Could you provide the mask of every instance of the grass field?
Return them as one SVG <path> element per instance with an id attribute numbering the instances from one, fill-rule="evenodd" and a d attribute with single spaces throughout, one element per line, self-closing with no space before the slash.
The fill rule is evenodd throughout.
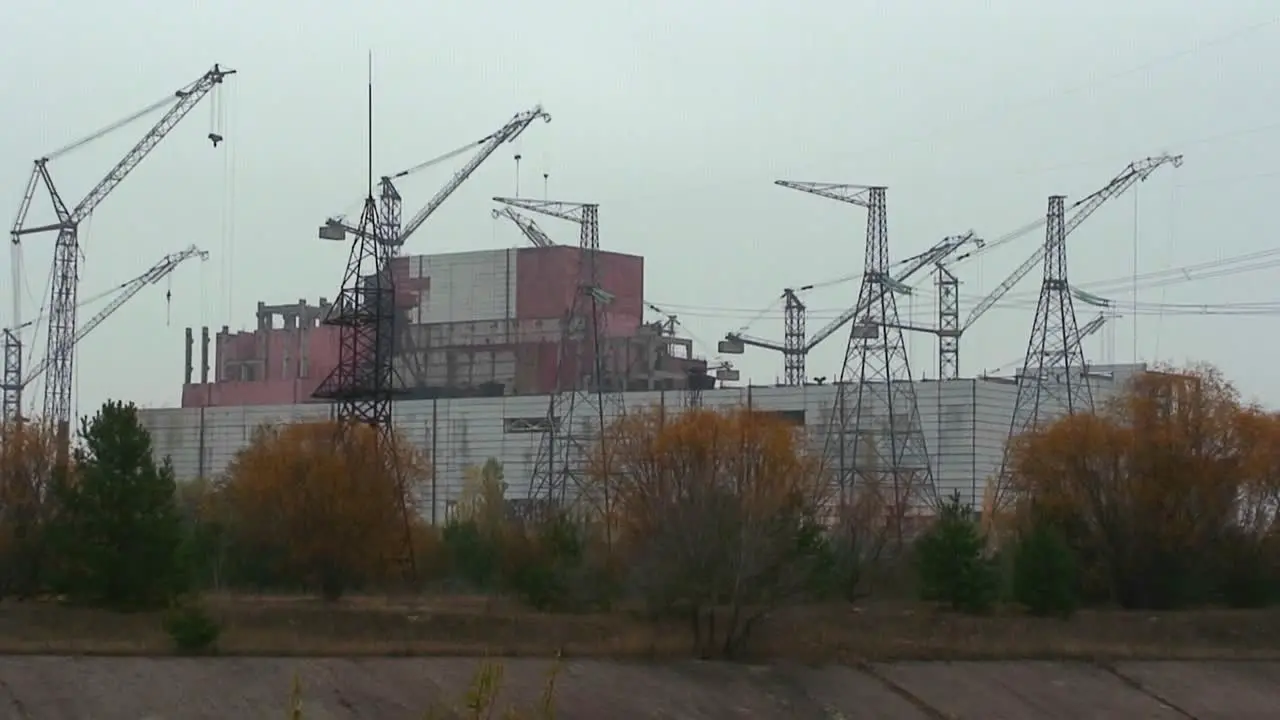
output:
<path id="1" fill-rule="evenodd" d="M 1274 638 L 1280 635 L 1280 612 L 1210 610 L 1170 613 L 1083 612 L 1068 621 L 1029 618 L 1015 615 L 962 616 L 919 605 L 873 603 L 861 606 L 836 605 L 795 608 L 780 612 L 761 627 L 751 647 L 756 659 L 787 659 L 805 662 L 916 659 L 1060 658 L 1065 659 L 1280 659 Z M 213 596 L 207 604 L 225 626 L 218 650 L 227 655 L 327 656 L 478 655 L 548 657 L 562 651 L 567 657 L 666 658 L 690 655 L 690 633 L 683 623 L 655 625 L 628 614 L 556 615 L 531 612 L 505 600 L 481 597 L 351 598 L 333 605 L 310 599 L 282 597 Z M 0 653 L 153 655 L 171 652 L 159 614 L 117 614 L 38 602 L 0 603 Z"/>

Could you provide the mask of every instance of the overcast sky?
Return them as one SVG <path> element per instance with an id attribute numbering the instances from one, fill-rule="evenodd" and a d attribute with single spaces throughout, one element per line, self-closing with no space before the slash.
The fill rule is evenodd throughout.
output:
<path id="1" fill-rule="evenodd" d="M 539 101 L 554 117 L 495 154 L 409 243 L 413 254 L 520 245 L 517 231 L 490 218 L 490 196 L 516 193 L 515 152 L 523 154 L 521 191 L 559 199 L 600 202 L 602 246 L 646 256 L 647 301 L 678 314 L 704 352 L 771 306 L 784 286 L 820 283 L 861 270 L 865 212 L 773 186 L 778 178 L 887 185 L 891 252 L 901 258 L 968 228 L 992 239 L 1042 216 L 1049 193 L 1079 197 L 1097 189 L 1132 160 L 1165 152 L 1185 153 L 1183 168 L 1163 168 L 1144 184 L 1101 210 L 1069 240 L 1072 284 L 1117 301 L 1124 316 L 1085 343 L 1090 360 L 1215 362 L 1248 394 L 1280 406 L 1277 225 L 1271 214 L 1280 180 L 1280 8 L 1260 0 L 1082 0 L 1069 4 L 1000 0 L 791 0 L 440 2 L 299 3 L 11 0 L 0 6 L 0 85 L 6 122 L 0 137 L 0 201 L 16 210 L 32 159 L 139 110 L 198 77 L 215 62 L 238 69 L 214 103 L 207 98 L 82 226 L 84 299 L 136 276 L 165 254 L 194 243 L 212 253 L 208 263 L 184 265 L 167 282 L 145 290 L 78 346 L 78 408 L 84 412 L 110 396 L 153 407 L 178 403 L 185 326 L 251 328 L 256 303 L 335 297 L 347 249 L 315 239 L 315 226 L 329 214 L 356 208 L 364 192 L 364 100 L 367 53 L 374 52 L 377 172 L 398 170 L 477 139 Z M 1012 367 L 1027 343 L 1039 269 L 962 338 L 961 374 Z M 50 172 L 66 196 L 77 201 L 146 130 L 143 121 L 52 163 Z M 1037 247 L 1043 233 L 1035 233 L 960 267 L 964 313 Z M 52 235 L 25 240 L 24 318 L 46 303 Z M 857 283 L 845 281 L 809 293 L 811 333 L 857 297 Z M 837 375 L 847 334 L 841 331 L 809 356 L 809 375 Z M 401 186 L 408 209 L 424 203 L 456 168 L 440 167 Z M 782 375 L 781 356 L 757 350 L 733 361 L 756 383 Z M 924 334 L 909 339 L 916 376 L 936 376 L 936 340 Z M 937 310 L 930 278 L 922 276 L 919 291 L 900 308 L 926 324 Z M 1193 314 L 1178 303 L 1237 313 L 1242 302 L 1274 302 L 1277 309 L 1258 316 Z M 749 325 L 752 334 L 781 338 L 780 304 Z M 1258 260 L 1179 273 L 1179 268 L 1270 250 Z M 549 219 L 542 226 L 561 242 L 574 242 L 574 228 Z M 1135 248 L 1141 313 L 1132 309 Z M 216 150 L 204 137 L 213 128 L 227 137 Z M 5 326 L 12 318 L 8 291 L 0 299 Z M 1099 311 L 1078 305 L 1081 325 Z M 39 197 L 35 223 L 50 216 Z"/>

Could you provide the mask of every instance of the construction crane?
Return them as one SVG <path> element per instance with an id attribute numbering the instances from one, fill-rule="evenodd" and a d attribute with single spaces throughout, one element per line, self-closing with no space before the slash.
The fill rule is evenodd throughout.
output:
<path id="1" fill-rule="evenodd" d="M 548 247 L 556 245 L 537 224 L 534 220 L 517 212 L 510 207 L 504 207 L 492 210 L 491 214 L 494 219 L 505 217 L 510 220 L 535 247 Z"/>
<path id="2" fill-rule="evenodd" d="M 784 290 L 783 298 L 789 301 L 788 325 L 798 327 L 801 334 L 797 337 L 794 330 L 788 340 L 781 343 L 737 332 L 728 333 L 718 346 L 719 352 L 726 354 L 742 354 L 748 345 L 784 353 L 790 374 L 803 379 L 805 375 L 805 359 L 812 349 L 838 331 L 854 318 L 865 314 L 879 299 L 880 295 L 875 293 L 865 302 L 860 302 L 845 311 L 802 343 L 799 340 L 803 333 L 805 307 L 797 296 L 792 301 Z M 968 245 L 979 247 L 985 242 L 971 231 L 964 234 L 945 238 L 924 252 L 894 263 L 900 270 L 887 281 L 886 285 L 891 285 L 901 291 L 911 292 L 907 282 L 924 268 L 932 266 Z M 801 184 L 778 180 L 783 187 L 794 187 Z M 792 296 L 807 288 L 798 288 L 791 291 Z M 821 184 L 806 183 L 805 186 Z M 825 197 L 822 192 L 814 192 Z"/>
<path id="3" fill-rule="evenodd" d="M 379 182 L 379 196 L 378 224 L 385 228 L 378 240 L 399 249 L 447 199 L 503 144 L 514 140 L 531 124 L 539 118 L 548 123 L 552 117 L 539 105 L 532 109 L 518 113 L 496 131 L 478 140 L 389 176 L 383 176 Z M 393 182 L 473 150 L 477 152 L 404 226 L 400 227 L 401 207 L 401 195 Z M 333 216 L 319 227 L 319 237 L 326 240 L 346 241 L 348 234 L 359 235 L 360 230 L 348 223 L 344 216 Z"/>
<path id="4" fill-rule="evenodd" d="M 904 325 L 903 329 L 937 334 L 940 338 L 938 367 L 940 379 L 953 379 L 959 376 L 959 338 L 1043 260 L 1045 250 L 1042 244 L 998 286 L 978 303 L 962 323 L 959 317 L 958 279 L 951 269 L 956 264 L 1023 237 L 1043 228 L 1047 220 L 1041 218 L 989 242 L 977 238 L 972 231 L 962 236 L 947 238 L 925 252 L 897 263 L 906 268 L 892 277 L 905 293 L 911 290 L 906 284 L 921 269 L 932 266 L 937 271 L 939 291 L 939 315 L 937 328 Z M 1164 165 L 1181 166 L 1182 156 L 1168 154 L 1133 162 L 1103 187 L 1069 206 L 1070 215 L 1065 229 L 1070 233 L 1109 200 L 1120 195 Z M 803 359 L 811 350 L 865 310 L 859 305 L 842 313 L 798 348 L 782 343 L 736 332 L 728 333 L 720 345 L 720 353 L 741 354 L 747 345 L 782 352 L 786 359 L 801 358 L 799 366 L 803 369 Z M 831 198 L 829 184 L 778 181 L 777 184 Z M 972 249 L 959 253 L 966 245 Z"/>
<path id="5" fill-rule="evenodd" d="M 318 236 L 324 240 L 347 242 L 349 235 L 356 239 L 370 239 L 389 248 L 385 261 L 389 261 L 398 255 L 406 240 L 503 144 L 514 140 L 535 120 L 540 118 L 549 123 L 551 117 L 540 105 L 531 110 L 518 113 L 499 129 L 477 140 L 388 176 L 382 176 L 378 183 L 378 197 L 368 229 L 362 231 L 340 215 L 332 217 L 319 227 Z M 450 178 L 420 210 L 402 227 L 402 197 L 394 182 L 469 152 L 475 152 L 470 160 Z M 416 339 L 406 323 L 396 323 L 391 317 L 391 352 L 405 362 L 404 369 L 416 384 L 425 382 L 424 353 L 418 351 Z M 319 391 L 323 397 L 332 397 L 336 383 L 343 382 L 336 375 L 321 384 Z M 394 295 L 394 288 L 389 285 L 384 290 Z"/>
<path id="6" fill-rule="evenodd" d="M 197 258 L 203 261 L 208 259 L 208 253 L 193 245 L 184 250 L 167 255 L 150 268 L 134 278 L 87 301 L 83 305 L 111 294 L 115 294 L 114 298 L 86 322 L 79 326 L 73 338 L 73 343 L 77 344 L 146 287 L 154 284 L 170 275 L 177 267 L 188 259 Z M 15 370 L 7 364 L 4 369 L 6 378 L 16 374 L 21 378 L 10 401 L 10 394 L 6 392 L 3 416 L 7 422 L 21 420 L 21 392 L 44 372 L 50 364 L 50 359 L 46 357 L 33 367 L 26 369 L 25 373 L 20 369 Z M 39 319 L 26 322 L 14 330 L 24 329 L 37 323 Z"/>
<path id="7" fill-rule="evenodd" d="M 55 425 L 58 441 L 58 467 L 65 467 L 73 387 L 73 368 L 80 253 L 79 226 L 205 96 L 236 71 L 215 65 L 209 71 L 163 100 L 36 161 L 11 233 L 11 243 L 16 247 L 24 235 L 54 231 L 58 233 L 55 247 L 49 307 L 48 337 L 46 354 L 48 375 L 45 387 L 44 420 Z M 52 180 L 48 167 L 50 161 L 88 144 L 142 117 L 166 107 L 167 111 L 153 126 L 74 207 L 68 208 Z M 44 185 L 58 218 L 55 223 L 34 227 L 24 226 L 37 183 Z M 225 138 L 212 127 L 208 137 L 215 147 Z M 14 325 L 20 324 L 19 309 L 15 304 Z"/>
<path id="8" fill-rule="evenodd" d="M 959 377 L 959 339 L 979 319 L 1002 299 L 1018 283 L 1044 260 L 1046 249 L 1042 243 L 1035 251 L 989 294 L 977 303 L 962 323 L 959 319 L 958 296 L 958 281 L 949 266 L 973 256 L 976 251 L 937 264 L 939 275 L 939 338 L 939 361 L 940 379 L 945 380 Z M 1070 217 L 1065 220 L 1064 233 L 1069 235 L 1109 200 L 1123 194 L 1137 183 L 1145 180 L 1157 169 L 1167 164 L 1176 168 L 1182 166 L 1183 156 L 1168 154 L 1136 161 L 1130 164 L 1103 187 L 1069 206 Z M 988 244 L 985 249 L 997 247 L 1045 226 L 1046 220 L 1042 218 Z"/>

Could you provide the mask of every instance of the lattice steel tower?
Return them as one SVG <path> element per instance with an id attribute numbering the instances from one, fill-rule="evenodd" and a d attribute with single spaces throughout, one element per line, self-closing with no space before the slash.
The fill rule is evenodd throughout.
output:
<path id="1" fill-rule="evenodd" d="M 392 225 L 390 216 L 383 215 L 373 194 L 372 154 L 372 82 L 369 84 L 369 180 L 368 191 L 353 239 L 339 294 L 323 323 L 339 327 L 339 348 L 337 365 L 315 390 L 314 397 L 334 401 L 336 420 L 343 431 L 355 425 L 367 425 L 375 431 L 378 456 L 385 459 L 401 490 L 400 497 L 404 499 L 402 469 L 399 464 L 392 420 L 394 394 L 400 387 L 394 366 L 395 332 L 395 286 L 391 263 L 398 251 L 399 224 Z M 402 501 L 401 510 L 404 533 L 401 559 L 407 576 L 416 570 L 410 533 L 411 508 Z"/>
<path id="2" fill-rule="evenodd" d="M 938 300 L 938 327 L 937 334 L 939 339 L 938 370 L 938 381 L 959 379 L 959 342 L 962 332 L 960 328 L 959 295 L 959 278 L 940 262 L 936 266 L 937 272 Z"/>
<path id="3" fill-rule="evenodd" d="M 606 424 L 623 413 L 624 379 L 607 348 L 608 336 L 605 308 L 614 298 L 600 285 L 598 204 L 496 197 L 494 202 L 578 223 L 580 227 L 579 262 L 576 290 L 565 317 L 558 350 L 555 390 L 550 399 L 543 435 L 531 478 L 529 496 L 535 506 L 564 507 L 584 498 L 590 486 L 589 463 L 604 449 Z"/>
<path id="4" fill-rule="evenodd" d="M 3 339 L 3 381 L 0 385 L 0 423 L 21 422 L 22 372 L 22 345 L 17 332 L 6 329 L 0 332 Z"/>
<path id="5" fill-rule="evenodd" d="M 861 316 L 855 317 L 837 389 L 827 441 L 827 461 L 833 465 L 842 498 L 858 484 L 890 485 L 895 503 L 906 504 L 922 499 L 935 503 L 937 495 L 895 297 L 907 287 L 890 277 L 885 187 L 777 181 L 784 186 L 867 208 L 865 267 L 857 307 L 865 309 Z"/>
<path id="6" fill-rule="evenodd" d="M 804 386 L 806 379 L 806 307 L 793 288 L 786 288 L 783 292 L 785 302 L 784 309 L 784 358 L 785 386 Z"/>
<path id="7" fill-rule="evenodd" d="M 995 493 L 995 508 L 1002 508 L 1010 499 L 1011 454 L 1014 438 L 1023 433 L 1035 430 L 1042 421 L 1042 413 L 1047 409 L 1055 415 L 1062 413 L 1093 412 L 1094 405 L 1076 319 L 1067 271 L 1065 201 L 1064 196 L 1051 196 L 1048 201 L 1042 285 L 1035 318 L 1018 382 L 1018 391 Z"/>

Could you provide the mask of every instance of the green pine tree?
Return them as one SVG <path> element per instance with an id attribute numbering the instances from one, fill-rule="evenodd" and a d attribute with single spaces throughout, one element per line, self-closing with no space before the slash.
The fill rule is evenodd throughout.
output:
<path id="1" fill-rule="evenodd" d="M 180 554 L 184 531 L 176 503 L 174 474 L 167 460 L 158 466 L 153 457 L 151 438 L 138 419 L 135 405 L 108 401 L 92 419 L 82 419 L 74 469 L 66 481 L 54 484 L 60 506 L 54 534 L 63 591 L 76 601 L 123 610 L 153 608 L 166 604 L 184 585 L 185 580 Z"/>
<path id="2" fill-rule="evenodd" d="M 999 587 L 997 570 L 993 563 L 984 556 L 984 541 L 969 507 L 963 504 L 957 493 L 941 507 L 937 522 L 917 541 L 915 552 L 922 599 L 948 603 L 952 609 L 972 613 L 980 613 L 989 610 L 996 599 Z"/>

